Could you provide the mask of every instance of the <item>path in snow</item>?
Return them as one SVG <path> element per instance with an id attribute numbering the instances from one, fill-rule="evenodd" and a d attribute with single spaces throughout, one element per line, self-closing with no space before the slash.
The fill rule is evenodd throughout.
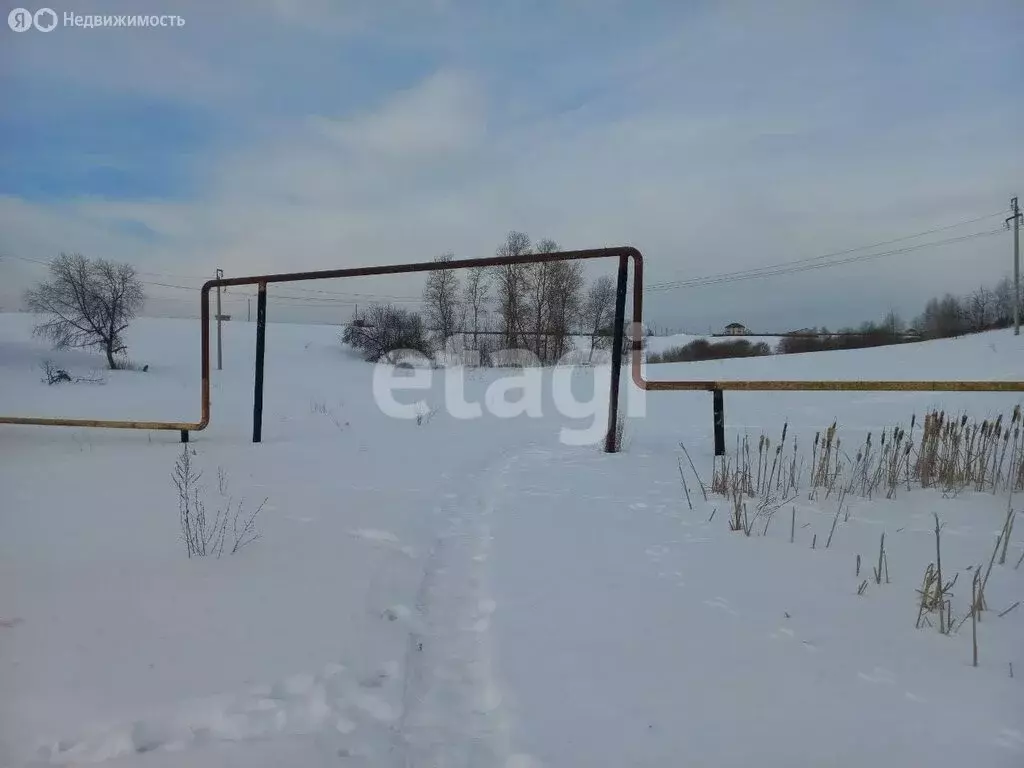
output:
<path id="1" fill-rule="evenodd" d="M 436 540 L 416 602 L 415 630 L 411 633 L 405 667 L 404 713 L 398 735 L 406 766 L 418 768 L 470 768 L 476 766 L 527 765 L 522 755 L 510 755 L 502 696 L 495 679 L 490 626 L 496 604 L 490 595 L 488 574 L 495 503 L 507 485 L 507 474 L 519 459 L 514 453 L 472 472 L 461 473 L 460 491 L 446 494 L 436 512 L 446 517 L 448 529 Z"/>

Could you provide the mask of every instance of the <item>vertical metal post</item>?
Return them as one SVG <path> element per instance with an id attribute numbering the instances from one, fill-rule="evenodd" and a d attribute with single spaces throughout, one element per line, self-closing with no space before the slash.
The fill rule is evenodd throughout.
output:
<path id="1" fill-rule="evenodd" d="M 222 371 L 222 335 L 221 331 L 222 321 L 221 292 L 221 288 L 218 284 L 217 289 L 216 300 L 217 340 L 217 369 Z M 223 278 L 223 270 L 218 268 L 216 271 L 216 278 L 219 279 Z"/>
<path id="2" fill-rule="evenodd" d="M 261 443 L 264 379 L 265 337 L 266 325 L 267 284 L 261 281 L 258 288 L 256 357 L 255 366 L 254 403 L 253 428 L 253 443 Z"/>
<path id="3" fill-rule="evenodd" d="M 200 313 L 201 382 L 201 422 L 204 427 L 208 424 L 210 416 L 210 336 L 209 319 L 210 313 L 209 288 L 205 286 L 201 290 Z"/>
<path id="4" fill-rule="evenodd" d="M 620 381 L 622 362 L 622 351 L 624 339 L 625 307 L 628 275 L 627 271 L 628 259 L 625 255 L 619 258 L 619 265 L 617 278 L 615 312 L 614 317 L 611 363 L 610 398 L 609 404 L 608 425 L 605 442 L 605 452 L 610 453 L 617 452 L 621 447 L 618 443 L 617 429 Z"/>
<path id="5" fill-rule="evenodd" d="M 1014 237 L 1014 331 L 1015 335 L 1020 335 L 1020 302 L 1021 298 L 1020 281 L 1019 229 L 1020 229 L 1021 214 L 1018 203 L 1018 199 L 1015 195 L 1011 201 Z"/>
<path id="6" fill-rule="evenodd" d="M 726 452 L 725 447 L 724 401 L 723 391 L 720 389 L 713 389 L 713 413 L 714 435 L 714 445 L 715 457 L 724 456 Z"/>
<path id="7" fill-rule="evenodd" d="M 180 443 L 189 443 L 189 430 L 180 430 Z"/>

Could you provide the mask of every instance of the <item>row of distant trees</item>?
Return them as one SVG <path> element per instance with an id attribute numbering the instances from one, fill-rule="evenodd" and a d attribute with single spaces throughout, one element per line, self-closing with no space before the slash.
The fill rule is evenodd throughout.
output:
<path id="1" fill-rule="evenodd" d="M 495 349 L 528 350 L 543 363 L 554 363 L 572 349 L 571 336 L 589 336 L 591 360 L 594 351 L 610 345 L 616 286 L 608 275 L 587 284 L 580 261 L 544 261 L 469 269 L 463 279 L 454 268 L 429 272 L 423 291 L 423 314 L 386 304 L 374 304 L 355 316 L 342 337 L 374 362 L 399 349 L 416 350 L 428 355 L 448 349 L 451 338 L 461 335 L 461 349 L 479 352 L 482 363 Z M 44 317 L 34 330 L 60 347 L 99 347 L 111 368 L 120 367 L 125 350 L 124 333 L 146 300 L 142 284 L 132 266 L 63 252 L 49 264 L 51 276 L 24 294 L 28 309 Z M 775 350 L 780 354 L 884 345 L 919 339 L 936 339 L 1007 327 L 1014 321 L 1014 285 L 1007 276 L 992 287 L 983 286 L 968 294 L 931 298 L 910 329 L 894 310 L 880 321 L 832 332 L 825 328 L 786 335 Z M 754 356 L 767 353 L 766 345 L 728 347 L 701 342 L 676 351 L 680 360 L 728 356 Z M 495 252 L 500 256 L 511 257 L 559 251 L 558 243 L 546 238 L 533 244 L 527 234 L 512 230 Z M 437 258 L 440 263 L 454 260 L 449 252 Z"/>
<path id="2" fill-rule="evenodd" d="M 776 351 L 781 354 L 840 349 L 848 349 L 887 345 L 916 340 L 945 338 L 1008 327 L 1013 323 L 1014 303 L 1014 288 L 1011 280 L 1006 276 L 993 287 L 983 286 L 968 294 L 959 296 L 949 293 L 941 297 L 934 297 L 927 302 L 923 311 L 909 327 L 896 311 L 890 310 L 880 322 L 866 322 L 857 328 L 845 328 L 834 332 L 824 328 L 789 334 L 780 340 Z"/>
<path id="3" fill-rule="evenodd" d="M 983 286 L 969 294 L 961 296 L 946 294 L 942 299 L 934 298 L 929 301 L 923 313 L 916 321 L 918 328 L 926 338 L 940 338 L 1008 327 L 1013 324 L 1014 310 L 1014 286 L 1010 277 L 1005 277 L 992 288 Z"/>
<path id="4" fill-rule="evenodd" d="M 610 276 L 602 276 L 588 285 L 580 261 L 546 261 L 467 269 L 463 278 L 454 268 L 429 271 L 423 292 L 423 314 L 386 304 L 373 304 L 355 315 L 343 334 L 343 341 L 361 350 L 367 359 L 376 361 L 401 348 L 429 355 L 448 348 L 453 337 L 460 336 L 460 350 L 477 352 L 484 363 L 495 350 L 528 350 L 543 363 L 555 363 L 573 348 L 571 337 L 578 335 L 590 337 L 591 359 L 594 351 L 608 345 L 615 304 L 615 285 Z M 533 243 L 526 233 L 511 230 L 496 251 L 498 257 L 513 257 L 559 251 L 559 244 L 547 238 Z M 453 261 L 455 255 L 447 252 L 436 259 L 438 263 Z"/>

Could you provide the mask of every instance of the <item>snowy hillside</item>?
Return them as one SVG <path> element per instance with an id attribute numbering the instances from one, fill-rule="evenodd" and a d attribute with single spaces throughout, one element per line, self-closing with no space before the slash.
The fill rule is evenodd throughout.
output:
<path id="1" fill-rule="evenodd" d="M 992 551 L 1022 493 L 1010 496 L 1017 448 L 967 481 L 949 485 L 945 471 L 928 464 L 935 486 L 923 489 L 916 473 L 926 411 L 1012 426 L 1016 395 L 900 393 L 726 393 L 727 464 L 713 458 L 711 398 L 706 392 L 639 394 L 624 375 L 625 452 L 601 453 L 609 368 L 546 369 L 510 381 L 510 370 L 428 371 L 429 384 L 394 394 L 413 418 L 392 418 L 375 401 L 375 368 L 341 346 L 332 326 L 269 325 L 263 444 L 251 444 L 254 325 L 225 323 L 223 371 L 213 371 L 211 425 L 188 445 L 208 514 L 242 504 L 261 537 L 232 555 L 188 558 L 171 474 L 183 451 L 176 433 L 0 426 L 0 765 L 144 766 L 755 766 L 1000 767 L 1024 766 L 1024 606 L 1023 524 L 1018 519 L 1005 550 Z M 104 371 L 98 354 L 52 351 L 29 337 L 30 316 L 0 314 L 0 411 L 7 415 L 193 420 L 199 413 L 199 332 L 196 320 L 137 320 L 128 335 L 129 355 L 149 371 Z M 1007 331 L 886 348 L 648 367 L 650 378 L 1024 379 L 1024 342 Z M 941 569 L 953 631 L 940 632 L 939 612 L 919 610 L 926 569 L 936 561 L 935 515 L 941 523 Z M 972 666 L 971 578 L 993 560 L 977 625 L 978 667 Z M 890 477 L 881 436 L 898 425 L 915 446 Z M 740 530 L 730 530 L 743 460 L 735 446 L 749 438 L 752 486 L 739 497 Z M 45 358 L 95 382 L 48 384 L 40 381 Z M 987 432 L 956 448 L 959 464 L 977 466 Z M 826 430 L 838 424 L 825 472 L 817 479 Z M 529 413 L 512 414 L 527 380 Z M 856 460 L 870 431 L 875 458 Z"/>

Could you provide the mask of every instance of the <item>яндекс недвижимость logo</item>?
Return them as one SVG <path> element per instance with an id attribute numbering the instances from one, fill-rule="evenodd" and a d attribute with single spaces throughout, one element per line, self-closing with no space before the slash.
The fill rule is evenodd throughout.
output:
<path id="1" fill-rule="evenodd" d="M 34 27 L 38 30 L 44 32 L 52 31 L 57 25 L 58 20 L 56 12 L 49 8 L 42 8 L 33 13 L 25 8 L 15 8 L 8 14 L 8 23 L 11 29 L 16 32 L 25 32 Z"/>
<path id="2" fill-rule="evenodd" d="M 35 29 L 42 32 L 50 32 L 60 24 L 64 27 L 87 29 L 96 28 L 172 28 L 185 26 L 185 19 L 179 15 L 155 14 L 89 14 L 83 15 L 65 11 L 62 17 L 51 8 L 41 8 L 33 12 L 25 8 L 16 8 L 8 13 L 8 25 L 14 31 L 20 33 Z"/>

